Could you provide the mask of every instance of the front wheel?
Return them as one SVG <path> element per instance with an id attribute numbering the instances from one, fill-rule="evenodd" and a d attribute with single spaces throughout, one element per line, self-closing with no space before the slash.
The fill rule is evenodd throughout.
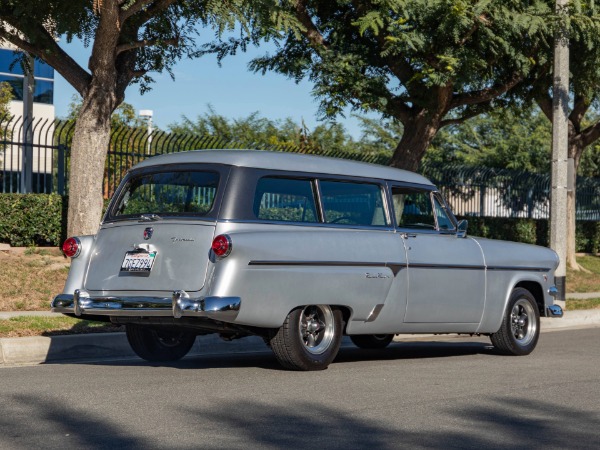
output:
<path id="1" fill-rule="evenodd" d="M 516 288 L 512 292 L 499 330 L 491 335 L 491 343 L 502 353 L 508 355 L 526 355 L 531 353 L 536 346 L 539 338 L 540 328 L 540 316 L 537 304 L 533 296 L 528 290 L 521 288 Z"/>
<path id="2" fill-rule="evenodd" d="M 382 349 L 388 346 L 392 341 L 395 335 L 391 334 L 382 334 L 380 335 L 356 335 L 350 336 L 351 341 L 359 348 L 368 349 Z"/>
<path id="3" fill-rule="evenodd" d="M 126 335 L 129 343 L 135 353 L 143 359 L 153 362 L 161 362 L 176 361 L 184 357 L 189 351 L 194 343 L 196 336 L 190 333 L 156 329 L 141 325 L 133 324 L 126 324 Z"/>
<path id="4" fill-rule="evenodd" d="M 327 368 L 337 355 L 341 343 L 343 323 L 341 310 L 333 309 L 327 305 L 310 305 L 293 310 L 287 317 L 283 325 L 271 336 L 270 345 L 279 363 L 287 369 L 308 371 L 313 370 L 322 370 Z"/>

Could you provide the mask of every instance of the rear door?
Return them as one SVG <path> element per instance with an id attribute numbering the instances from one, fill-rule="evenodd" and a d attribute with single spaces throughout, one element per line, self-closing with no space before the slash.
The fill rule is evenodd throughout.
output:
<path id="1" fill-rule="evenodd" d="M 97 236 L 86 279 L 85 288 L 92 291 L 168 291 L 180 289 L 192 292 L 203 288 L 221 194 L 221 184 L 225 183 L 227 171 L 223 168 L 207 167 L 202 164 L 184 167 L 159 167 L 130 174 L 117 193 L 109 209 L 106 219 Z"/>

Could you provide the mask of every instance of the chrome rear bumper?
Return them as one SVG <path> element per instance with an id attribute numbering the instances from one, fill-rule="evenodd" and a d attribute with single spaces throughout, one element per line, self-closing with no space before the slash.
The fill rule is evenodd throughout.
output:
<path id="1" fill-rule="evenodd" d="M 98 297 L 91 296 L 86 290 L 76 290 L 73 295 L 67 294 L 60 294 L 53 299 L 51 306 L 53 312 L 72 314 L 78 316 L 87 315 L 132 316 L 159 316 L 180 318 L 185 316 L 190 317 L 204 317 L 227 322 L 233 322 L 237 317 L 241 304 L 241 299 L 237 297 L 208 297 L 190 298 L 186 292 L 180 290 L 173 292 L 172 297 L 146 297 L 142 296 Z"/>

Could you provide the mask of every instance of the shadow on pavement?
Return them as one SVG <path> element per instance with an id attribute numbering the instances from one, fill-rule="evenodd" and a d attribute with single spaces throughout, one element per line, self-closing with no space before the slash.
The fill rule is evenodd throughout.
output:
<path id="1" fill-rule="evenodd" d="M 297 392 L 297 402 L 278 406 L 268 405 L 258 400 L 222 401 L 217 409 L 211 404 L 188 405 L 178 410 L 175 416 L 151 423 L 144 422 L 144 412 L 140 410 L 125 423 L 112 417 L 109 409 L 102 412 L 88 412 L 80 403 L 79 408 L 71 407 L 68 403 L 29 395 L 14 395 L 0 417 L 0 447 L 8 448 L 59 448 L 127 449 L 132 448 L 274 448 L 381 449 L 414 448 L 543 448 L 592 448 L 597 442 L 600 420 L 598 415 L 538 400 L 524 399 L 516 405 L 512 399 L 491 397 L 483 407 L 474 402 L 461 405 L 460 410 L 444 408 L 435 412 L 444 426 L 437 427 L 435 423 L 421 425 L 413 420 L 413 407 L 398 407 L 396 415 L 378 420 L 371 409 L 349 412 L 339 408 L 302 400 L 302 392 Z M 178 420 L 185 420 L 185 428 L 175 431 L 168 427 Z"/>

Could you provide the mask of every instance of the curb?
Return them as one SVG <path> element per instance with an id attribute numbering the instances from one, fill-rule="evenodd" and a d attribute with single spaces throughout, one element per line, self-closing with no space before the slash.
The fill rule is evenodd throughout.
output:
<path id="1" fill-rule="evenodd" d="M 105 359 L 137 358 L 127 340 L 125 333 L 120 332 L 96 333 L 76 335 L 63 335 L 48 337 L 0 338 L 0 366 L 40 364 L 55 362 L 73 362 Z M 224 341 L 215 334 L 203 336 L 198 336 L 189 354 L 190 356 L 201 355 L 264 351 L 267 347 L 261 338 L 254 336 L 247 337 L 237 342 Z"/>
<path id="2" fill-rule="evenodd" d="M 125 333 L 99 333 L 95 334 L 70 335 L 47 337 L 0 338 L 0 366 L 29 365 L 56 362 L 71 362 L 128 358 L 137 358 L 128 343 Z M 232 342 L 224 341 L 215 334 L 198 337 L 189 354 L 190 356 L 240 353 L 266 351 L 267 347 L 261 338 L 252 336 Z M 541 318 L 541 332 L 579 328 L 600 327 L 600 309 L 592 310 L 566 311 L 563 318 Z M 429 339 L 434 335 L 425 335 L 411 334 L 395 336 L 395 341 Z"/>

